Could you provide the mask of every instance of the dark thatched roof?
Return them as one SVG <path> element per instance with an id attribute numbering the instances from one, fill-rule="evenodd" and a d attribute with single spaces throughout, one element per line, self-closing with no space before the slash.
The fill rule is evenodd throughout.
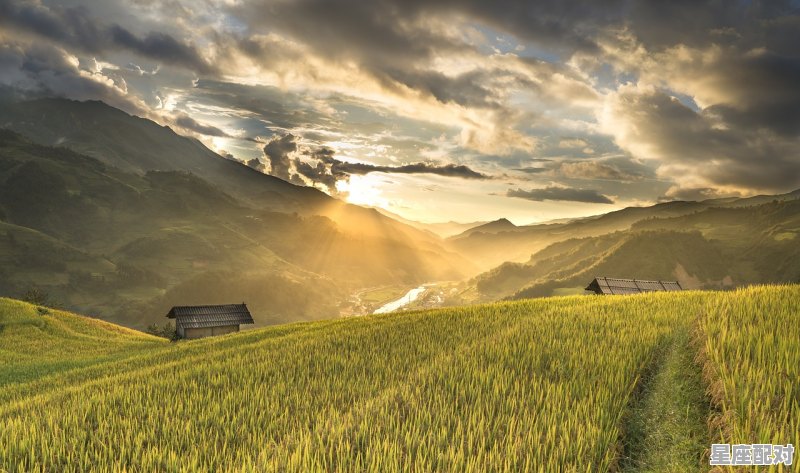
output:
<path id="1" fill-rule="evenodd" d="M 679 291 L 683 289 L 677 281 L 663 281 L 632 279 L 628 279 L 601 277 L 597 277 L 584 289 L 600 294 L 610 295 L 619 294 L 632 294 L 648 292 L 665 291 Z"/>
<path id="2" fill-rule="evenodd" d="M 245 304 L 230 304 L 226 305 L 181 306 L 176 306 L 171 309 L 166 317 L 176 319 L 176 326 L 186 328 L 196 328 L 226 326 L 241 324 L 252 324 L 255 322 Z"/>

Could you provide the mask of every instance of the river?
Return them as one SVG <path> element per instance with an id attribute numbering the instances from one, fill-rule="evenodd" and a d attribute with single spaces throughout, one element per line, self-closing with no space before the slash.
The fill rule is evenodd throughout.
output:
<path id="1" fill-rule="evenodd" d="M 430 284 L 426 284 L 409 290 L 405 295 L 398 299 L 388 303 L 380 307 L 373 312 L 375 314 L 383 314 L 393 312 L 413 302 L 422 295 Z"/>

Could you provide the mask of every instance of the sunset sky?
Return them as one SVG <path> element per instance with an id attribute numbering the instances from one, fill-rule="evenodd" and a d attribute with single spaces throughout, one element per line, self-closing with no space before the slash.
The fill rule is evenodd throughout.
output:
<path id="1" fill-rule="evenodd" d="M 51 96 L 101 100 L 135 115 L 150 118 L 203 141 L 212 149 L 291 182 L 313 186 L 356 204 L 379 206 L 407 218 L 428 222 L 493 220 L 505 216 L 517 224 L 601 213 L 632 205 L 646 205 L 662 201 L 785 192 L 800 188 L 800 1 L 623 1 L 287 0 L 184 0 L 32 1 L 0 0 L 0 82 L 5 92 L 26 97 Z"/>

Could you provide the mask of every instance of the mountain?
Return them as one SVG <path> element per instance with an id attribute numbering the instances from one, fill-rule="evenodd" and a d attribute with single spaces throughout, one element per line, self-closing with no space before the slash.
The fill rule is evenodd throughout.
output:
<path id="1" fill-rule="evenodd" d="M 800 200 L 789 198 L 800 194 L 796 192 L 782 196 L 780 200 L 774 196 L 742 200 L 752 205 L 741 205 L 743 201 L 713 202 L 722 206 L 678 216 L 646 219 L 634 223 L 629 229 L 592 237 L 574 238 L 552 244 L 537 252 L 525 263 L 507 262 L 474 278 L 463 292 L 468 300 L 537 297 L 581 291 L 595 276 L 627 277 L 677 280 L 686 288 L 726 288 L 755 283 L 800 282 L 800 246 L 796 245 L 800 234 Z"/>
<path id="2" fill-rule="evenodd" d="M 127 173 L 142 174 L 148 171 L 187 171 L 221 188 L 245 202 L 264 208 L 283 210 L 294 210 L 310 205 L 320 205 L 333 200 L 325 194 L 313 188 L 296 186 L 275 177 L 266 175 L 239 162 L 223 158 L 206 147 L 198 140 L 178 135 L 173 131 L 150 120 L 133 116 L 99 101 L 77 101 L 55 98 L 5 103 L 0 111 L 0 126 L 18 132 L 37 144 L 65 147 L 94 158 L 107 165 Z"/>
<path id="3" fill-rule="evenodd" d="M 785 194 L 729 199 L 715 199 L 697 202 L 691 201 L 676 201 L 662 203 L 647 207 L 631 207 L 596 216 L 572 220 L 564 223 L 549 223 L 524 226 L 501 228 L 497 231 L 480 231 L 476 228 L 457 236 L 446 239 L 450 249 L 468 256 L 472 262 L 486 271 L 506 262 L 525 263 L 532 254 L 554 243 L 574 238 L 593 237 L 629 229 L 638 222 L 650 219 L 659 219 L 682 216 L 704 211 L 711 208 L 739 208 L 767 203 L 774 201 L 792 201 L 800 198 L 800 190 Z"/>
<path id="4" fill-rule="evenodd" d="M 338 201 L 314 189 L 295 186 L 216 155 L 196 141 L 178 135 L 150 121 L 131 116 L 100 103 L 45 100 L 15 104 L 13 110 L 4 108 L 1 124 L 33 134 L 40 143 L 7 129 L 0 132 L 0 294 L 16 296 L 33 287 L 42 289 L 63 305 L 132 327 L 143 327 L 158 320 L 171 305 L 249 301 L 258 325 L 337 316 L 357 289 L 379 285 L 412 285 L 433 280 L 459 279 L 475 269 L 458 255 L 443 248 L 439 238 L 366 209 Z M 70 147 L 41 144 L 54 140 Z"/>
<path id="5" fill-rule="evenodd" d="M 472 227 L 457 235 L 451 237 L 452 242 L 460 239 L 469 237 L 471 235 L 479 233 L 490 234 L 495 234 L 503 232 L 512 232 L 520 229 L 506 218 L 502 218 L 494 221 L 485 223 Z"/>
<path id="6" fill-rule="evenodd" d="M 254 208 L 311 215 L 325 216 L 340 224 L 341 231 L 364 236 L 399 240 L 408 245 L 421 244 L 434 251 L 443 251 L 438 237 L 387 217 L 374 210 L 344 203 L 312 187 L 299 186 L 260 172 L 240 162 L 224 158 L 195 139 L 179 135 L 169 128 L 144 118 L 133 116 L 99 101 L 78 101 L 56 98 L 48 98 L 28 101 L 4 103 L 0 110 L 0 127 L 18 132 L 39 145 L 63 147 L 94 158 L 106 165 L 127 173 L 140 175 L 152 171 L 178 171 L 191 173 L 246 205 Z"/>

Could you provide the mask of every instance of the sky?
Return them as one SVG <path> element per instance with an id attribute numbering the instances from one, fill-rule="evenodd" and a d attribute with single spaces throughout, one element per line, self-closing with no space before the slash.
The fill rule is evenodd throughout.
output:
<path id="1" fill-rule="evenodd" d="M 50 96 L 99 100 L 197 138 L 221 154 L 288 181 L 317 188 L 352 203 L 381 207 L 404 217 L 424 222 L 493 220 L 504 216 L 518 224 L 603 213 L 625 207 L 662 202 L 789 192 L 800 186 L 800 1 L 514 0 L 102 0 L 0 0 L 0 86 L 24 97 Z"/>

